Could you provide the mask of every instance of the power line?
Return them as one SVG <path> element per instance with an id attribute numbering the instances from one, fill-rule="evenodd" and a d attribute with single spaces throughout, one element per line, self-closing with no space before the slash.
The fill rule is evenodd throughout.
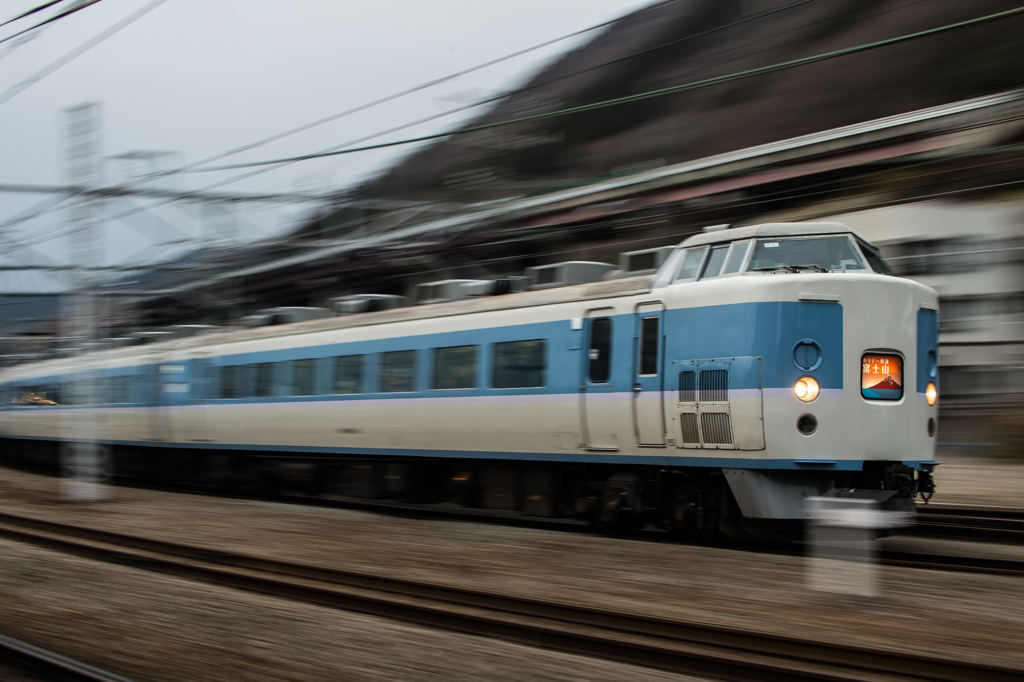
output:
<path id="1" fill-rule="evenodd" d="M 399 146 L 499 128 L 512 125 L 601 109 L 702 88 L 733 81 L 780 71 L 879 48 L 966 27 L 1010 17 L 1024 13 L 1024 7 L 1019 8 L 901 36 L 794 60 L 646 92 L 514 119 L 401 140 L 354 148 L 262 161 L 228 165 L 183 171 L 189 173 L 224 171 L 294 162 Z"/>
<path id="2" fill-rule="evenodd" d="M 800 0 L 791 4 L 756 14 L 718 27 L 694 34 L 590 67 L 485 99 L 474 103 L 422 118 L 321 150 L 316 153 L 327 153 L 455 114 L 503 99 L 660 49 L 701 37 L 809 3 L 814 0 Z M 393 99 L 435 85 L 557 42 L 615 23 L 626 17 L 621 17 L 503 57 L 415 87 L 385 98 L 285 132 L 245 146 L 175 169 L 150 174 L 128 185 L 137 186 L 163 177 L 180 173 L 215 160 L 248 150 Z M 277 165 L 260 167 L 253 171 L 205 186 L 198 191 L 208 191 L 274 170 L 295 162 L 289 161 Z M 115 221 L 145 211 L 165 206 L 174 200 L 168 200 L 131 210 L 109 218 L 103 222 Z M 0 225 L 0 230 L 48 213 L 55 209 L 45 208 L 24 218 L 15 218 Z M 670 0 L 643 8 L 634 15 L 674 1 Z M 56 233 L 52 238 L 62 236 Z"/>
<path id="3" fill-rule="evenodd" d="M 0 106 L 52 73 L 107 39 L 168 0 L 155 0 L 144 7 L 113 25 L 64 55 L 37 72 L 0 94 Z"/>
<path id="4" fill-rule="evenodd" d="M 624 17 L 619 17 L 538 44 L 431 81 L 419 84 L 407 89 L 291 129 L 234 149 L 226 151 L 177 169 L 153 175 L 158 177 L 184 172 L 201 165 L 259 147 L 284 138 L 380 105 L 452 80 L 557 43 L 608 26 L 619 21 Z M 644 8 L 635 13 L 645 12 L 655 7 L 675 2 L 677 0 L 666 0 Z"/>
<path id="5" fill-rule="evenodd" d="M 403 91 L 261 140 L 176 169 L 154 173 L 147 177 L 156 178 L 188 171 L 216 160 L 240 153 L 399 98 L 448 81 L 564 40 L 619 22 L 626 17 L 621 17 L 546 42 L 432 81 L 418 85 Z M 331 151 L 369 139 L 458 113 L 517 95 L 537 88 L 661 49 L 701 37 L 809 3 L 815 0 L 800 0 L 791 4 L 756 14 L 725 25 L 694 34 L 593 66 L 481 100 L 471 104 L 453 109 L 384 131 L 323 150 Z M 635 15 L 675 1 L 670 0 L 641 9 Z"/>
<path id="6" fill-rule="evenodd" d="M 137 189 L 127 186 L 114 186 L 93 188 L 80 186 L 29 185 L 4 183 L 0 185 L 0 193 L 30 193 L 61 194 L 67 196 L 84 196 L 94 198 L 112 198 L 130 196 L 154 197 L 199 202 L 230 203 L 253 202 L 298 202 L 321 201 L 333 198 L 332 194 L 324 195 L 295 192 L 291 193 L 241 194 L 214 194 L 201 191 L 148 189 Z"/>
<path id="7" fill-rule="evenodd" d="M 102 0 L 84 0 L 84 2 L 57 14 L 52 17 L 0 40 L 0 44 L 6 42 L 24 34 L 44 26 L 68 16 L 86 8 L 101 1 Z"/>
<path id="8" fill-rule="evenodd" d="M 694 34 L 593 66 L 527 86 L 514 91 L 500 94 L 474 103 L 422 118 L 321 150 L 318 154 L 324 154 L 373 139 L 507 98 L 553 83 L 664 48 L 717 32 L 806 4 L 815 0 L 800 0 L 794 3 L 753 15 L 718 27 Z M 310 124 L 256 143 L 178 168 L 147 175 L 136 184 L 140 184 L 186 171 L 208 162 L 259 146 L 264 143 L 276 140 L 356 111 L 351 110 L 316 123 Z M 285 161 L 281 163 L 260 167 L 253 171 L 206 186 L 199 191 L 211 190 L 289 165 L 296 161 Z M 121 219 L 148 210 L 167 205 L 171 201 L 165 201 L 129 211 L 107 219 L 107 222 Z M 535 47 L 514 54 L 456 74 L 461 75 L 530 51 Z M 607 22 L 565 37 L 571 37 L 618 21 L 622 18 Z M 400 93 L 392 98 L 415 91 L 427 85 Z M 642 12 L 669 2 L 646 7 Z M 437 84 L 455 76 L 431 82 Z M 540 45 L 546 45 L 561 39 Z M 372 103 L 365 107 L 376 105 Z"/>
<path id="9" fill-rule="evenodd" d="M 0 23 L 0 27 L 2 27 L 26 17 L 44 10 L 52 6 L 59 4 L 65 0 L 52 0 L 50 1 L 27 11 L 4 22 Z"/>
<path id="10" fill-rule="evenodd" d="M 129 187 L 147 183 L 159 178 L 180 173 L 204 164 L 258 147 L 323 124 L 459 77 L 585 33 L 607 26 L 622 19 L 619 17 L 533 46 L 461 71 L 413 87 L 377 100 L 289 130 L 241 147 L 217 154 L 197 162 L 164 172 L 151 174 L 130 183 Z M 28 214 L 13 218 L 0 224 L 0 230 L 17 225 L 52 212 L 57 207 L 40 205 L 31 209 Z M 103 221 L 108 222 L 166 205 L 174 200 L 168 200 L 127 212 Z M 201 188 L 200 192 L 220 187 L 274 169 L 265 169 L 236 178 L 220 182 Z M 486 101 L 427 118 L 408 125 L 417 125 L 425 121 L 459 112 L 490 101 Z M 353 144 L 402 129 L 404 126 L 346 143 Z M 665 0 L 640 10 L 636 14 L 677 0 Z M 25 89 L 43 76 L 37 74 L 26 81 Z M 5 99 L 0 94 L 0 105 L 18 93 L 14 92 Z M 57 3 L 50 3 L 24 15 L 43 9 Z"/>

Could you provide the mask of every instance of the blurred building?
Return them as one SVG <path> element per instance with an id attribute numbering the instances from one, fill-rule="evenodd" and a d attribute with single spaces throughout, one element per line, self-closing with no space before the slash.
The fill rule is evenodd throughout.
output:
<path id="1" fill-rule="evenodd" d="M 829 218 L 847 224 L 880 247 L 898 275 L 910 277 L 940 292 L 940 380 L 944 406 L 948 409 L 1017 406 L 1024 404 L 1024 225 L 1024 203 L 961 203 L 937 201 L 887 207 L 836 215 Z"/>

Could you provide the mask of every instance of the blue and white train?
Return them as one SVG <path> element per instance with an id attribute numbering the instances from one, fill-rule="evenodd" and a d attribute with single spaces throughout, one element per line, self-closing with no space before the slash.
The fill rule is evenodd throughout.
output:
<path id="1" fill-rule="evenodd" d="M 839 223 L 778 223 L 708 232 L 691 237 L 674 250 L 655 275 L 327 318 L 287 325 L 231 330 L 13 367 L 1 373 L 0 435 L 7 457 L 46 458 L 84 433 L 110 446 L 118 476 L 146 476 L 228 487 L 303 487 L 307 492 L 457 503 L 540 516 L 575 516 L 614 526 L 654 522 L 688 535 L 718 532 L 775 539 L 798 531 L 808 496 L 865 495 L 894 510 L 913 511 L 914 497 L 931 494 L 937 411 L 937 294 L 921 284 L 894 276 L 873 246 Z"/>

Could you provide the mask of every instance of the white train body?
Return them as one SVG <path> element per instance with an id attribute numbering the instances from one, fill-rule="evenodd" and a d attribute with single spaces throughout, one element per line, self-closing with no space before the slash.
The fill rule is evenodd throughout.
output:
<path id="1" fill-rule="evenodd" d="M 130 472 L 146 468 L 146 462 L 254 461 L 279 472 L 290 463 L 305 463 L 319 479 L 340 466 L 349 493 L 374 496 L 423 488 L 412 479 L 435 480 L 440 496 L 473 485 L 473 504 L 545 514 L 574 513 L 608 520 L 620 513 L 646 514 L 697 532 L 732 521 L 765 538 L 782 522 L 805 518 L 804 497 L 871 488 L 886 503 L 906 510 L 918 488 L 929 493 L 934 446 L 937 339 L 937 296 L 933 290 L 912 281 L 870 271 L 885 268 L 870 246 L 837 223 L 763 225 L 699 235 L 684 242 L 654 276 L 332 318 L 291 325 L 231 331 L 10 368 L 0 378 L 8 397 L 0 413 L 0 434 L 10 448 L 91 438 L 111 445 Z M 822 265 L 771 262 L 777 252 L 819 249 L 824 244 L 854 257 Z M 99 379 L 89 386 L 104 395 L 85 404 L 67 404 L 85 376 Z M 873 394 L 871 370 L 894 373 Z"/>

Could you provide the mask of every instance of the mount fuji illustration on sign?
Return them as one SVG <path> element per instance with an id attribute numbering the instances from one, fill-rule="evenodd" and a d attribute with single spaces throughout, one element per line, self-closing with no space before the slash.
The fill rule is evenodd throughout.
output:
<path id="1" fill-rule="evenodd" d="M 862 356 L 862 374 L 861 391 L 864 398 L 871 400 L 900 400 L 903 396 L 903 362 L 902 357 L 895 355 L 871 355 Z"/>
<path id="2" fill-rule="evenodd" d="M 893 390 L 900 391 L 902 390 L 902 386 L 894 380 L 891 376 L 887 376 L 885 379 L 869 388 L 872 390 Z"/>

